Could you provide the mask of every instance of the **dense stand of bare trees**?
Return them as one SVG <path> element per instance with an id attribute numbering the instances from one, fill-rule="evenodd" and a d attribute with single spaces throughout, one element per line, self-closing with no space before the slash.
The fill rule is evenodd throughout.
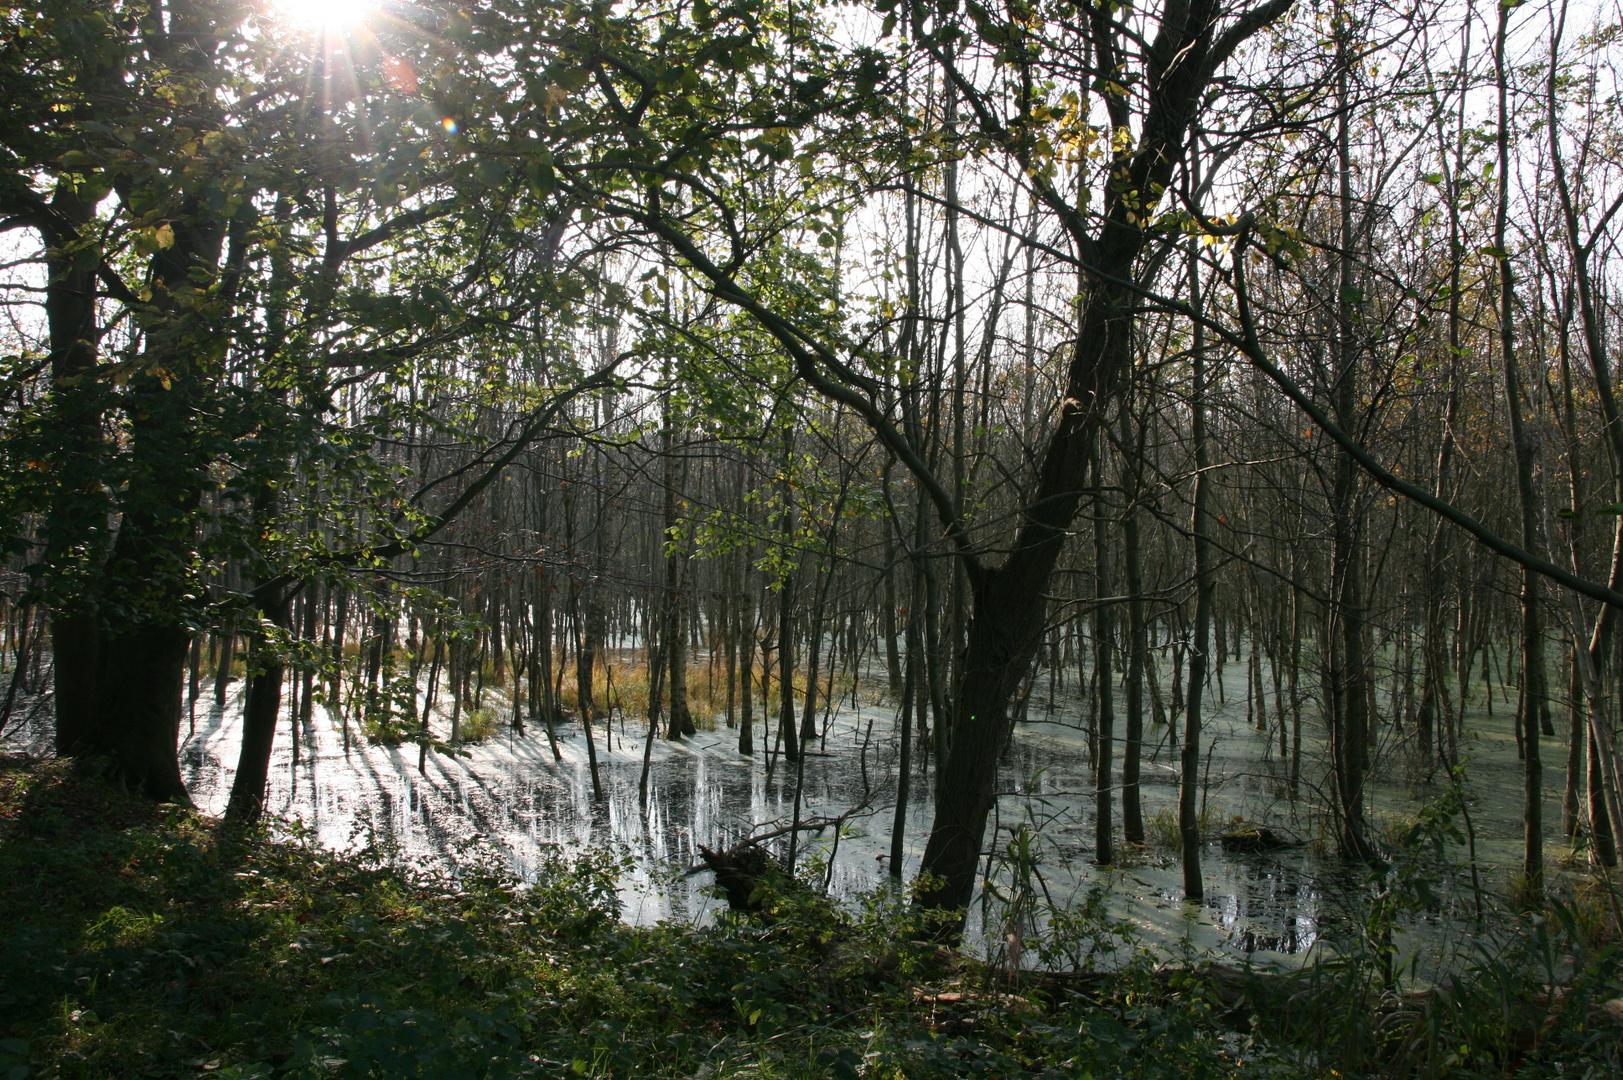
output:
<path id="1" fill-rule="evenodd" d="M 1623 435 L 1610 364 L 1620 311 L 1612 274 L 1620 192 L 1609 37 L 1577 38 L 1563 8 L 1297 9 L 1275 0 L 1245 9 L 1186 3 L 1153 15 L 1100 5 L 1008 25 L 912 10 L 901 18 L 883 84 L 896 103 L 890 130 L 854 135 L 810 75 L 735 191 L 706 191 L 690 215 L 650 188 L 633 197 L 557 166 L 564 215 L 541 222 L 542 239 L 624 293 L 613 313 L 490 356 L 443 358 L 434 372 L 335 388 L 328 404 L 370 438 L 375 474 L 329 478 L 313 467 L 248 493 L 255 521 L 317 540 L 322 553 L 291 573 L 217 544 L 210 623 L 195 626 L 185 664 L 185 709 L 222 703 L 232 673 L 244 678 L 245 732 L 233 812 L 258 814 L 272 739 L 304 740 L 319 701 L 350 740 L 416 742 L 419 762 L 493 723 L 556 744 L 559 725 L 579 724 L 600 798 L 598 749 L 606 739 L 680 739 L 714 723 L 737 729 L 737 751 L 794 770 L 858 683 L 879 684 L 896 704 L 900 745 L 890 871 L 900 876 L 904 822 L 932 800 L 934 901 L 961 908 L 983 849 L 994 762 L 1035 700 L 1085 724 L 1091 742 L 1096 860 L 1146 837 L 1140 786 L 1147 739 L 1177 747 L 1186 894 L 1199 898 L 1201 728 L 1228 664 L 1244 664 L 1245 709 L 1290 787 L 1349 859 L 1377 854 L 1368 808 L 1372 776 L 1447 783 L 1462 764 L 1480 677 L 1513 688 L 1525 787 L 1525 881 L 1536 891 L 1548 841 L 1584 838 L 1596 862 L 1614 864 L 1620 788 L 1614 742 L 1622 645 L 1611 598 L 1623 584 Z M 18 578 L 5 600 L 3 726 L 47 690 L 47 620 Z M 381 483 L 406 491 L 393 520 L 436 524 L 380 544 L 363 504 Z M 1543 823 L 1541 737 L 1561 742 L 1562 823 Z M 41 521 L 19 560 L 47 558 L 56 542 Z M 831 142 L 797 160 L 783 146 L 815 134 Z M 50 392 L 38 369 L 7 401 Z M 928 763 L 930 792 L 910 789 L 911 761 Z"/>

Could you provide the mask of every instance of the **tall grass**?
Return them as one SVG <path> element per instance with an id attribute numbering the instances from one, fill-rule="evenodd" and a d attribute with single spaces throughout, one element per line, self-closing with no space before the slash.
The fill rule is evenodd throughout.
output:
<path id="1" fill-rule="evenodd" d="M 594 670 L 593 695 L 599 714 L 632 721 L 643 720 L 648 716 L 650 677 L 645 655 L 640 649 L 600 650 Z M 719 670 L 712 686 L 708 662 L 693 662 L 688 665 L 688 705 L 696 727 L 701 730 L 714 730 L 726 720 L 727 690 L 724 670 Z M 578 716 L 579 698 L 574 667 L 570 665 L 557 694 L 559 706 Z M 752 670 L 752 710 L 755 724 L 760 725 L 763 712 L 761 697 L 762 667 L 757 663 Z M 775 665 L 768 673 L 770 681 L 765 714 L 775 720 L 780 708 L 781 698 Z M 825 693 L 830 683 L 826 676 L 820 681 L 819 712 L 826 703 Z M 662 680 L 666 700 L 662 715 L 668 715 L 668 680 Z M 735 691 L 735 723 L 740 703 Z M 797 699 L 805 688 L 796 683 Z M 849 683 L 842 692 L 849 693 Z"/>

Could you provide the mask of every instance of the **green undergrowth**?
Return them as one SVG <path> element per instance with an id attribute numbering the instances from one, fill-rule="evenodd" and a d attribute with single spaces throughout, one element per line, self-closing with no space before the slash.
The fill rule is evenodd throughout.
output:
<path id="1" fill-rule="evenodd" d="M 884 891 L 837 907 L 804 886 L 766 887 L 767 916 L 722 920 L 718 926 L 629 927 L 618 919 L 615 880 L 625 867 L 611 856 L 551 860 L 530 885 L 516 881 L 496 854 L 470 845 L 454 872 L 401 868 L 375 848 L 339 856 L 288 830 L 237 836 L 187 811 L 152 808 L 75 775 L 69 763 L 0 758 L 0 1077 L 599 1077 L 1066 1078 L 1324 1077 L 1334 1075 L 1611 1076 L 1617 1060 L 1590 1008 L 1617 990 L 1610 958 L 1587 958 L 1585 979 L 1535 1009 L 1538 979 L 1477 981 L 1423 1001 L 1384 990 L 1368 966 L 1344 962 L 1292 977 L 1257 977 L 1216 968 L 1167 969 L 1140 949 L 1115 973 L 1009 974 L 926 942 L 907 897 Z M 1084 908 L 1051 925 L 1084 941 L 1124 931 Z"/>

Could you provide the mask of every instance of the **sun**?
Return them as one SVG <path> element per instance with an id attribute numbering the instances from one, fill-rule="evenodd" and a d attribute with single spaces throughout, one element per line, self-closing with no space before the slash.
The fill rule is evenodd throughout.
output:
<path id="1" fill-rule="evenodd" d="M 377 0 L 272 0 L 273 5 L 290 23 L 309 29 L 327 31 L 346 31 L 364 24 L 378 9 Z"/>

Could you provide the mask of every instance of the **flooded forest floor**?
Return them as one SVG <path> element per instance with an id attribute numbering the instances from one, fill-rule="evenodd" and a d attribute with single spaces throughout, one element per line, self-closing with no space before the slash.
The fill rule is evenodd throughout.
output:
<path id="1" fill-rule="evenodd" d="M 1454 831 L 1404 853 L 1411 888 L 1423 881 L 1425 898 L 1391 902 L 1391 883 L 1334 858 L 1326 839 L 1326 753 L 1311 713 L 1304 724 L 1297 782 L 1274 734 L 1248 723 L 1248 664 L 1232 657 L 1210 688 L 1202 771 L 1204 904 L 1183 903 L 1176 826 L 1177 736 L 1164 725 L 1145 725 L 1142 797 L 1149 843 L 1118 846 L 1115 866 L 1093 862 L 1093 768 L 1083 700 L 1041 676 L 1003 759 L 986 882 L 971 910 L 966 944 L 979 956 L 1016 966 L 1119 965 L 1143 947 L 1161 958 L 1199 956 L 1250 966 L 1292 969 L 1313 958 L 1382 948 L 1422 986 L 1476 963 L 1481 912 L 1502 909 L 1521 854 L 1521 770 L 1510 725 L 1516 691 L 1496 681 L 1474 686 L 1460 747 L 1466 813 L 1443 822 Z M 790 824 L 800 784 L 800 821 L 845 817 L 842 827 L 814 834 L 798 853 L 798 869 L 838 900 L 853 901 L 885 882 L 897 783 L 896 708 L 866 679 L 820 709 L 821 738 L 800 772 L 772 752 L 757 709 L 755 755 L 737 753 L 737 732 L 708 716 L 690 739 L 649 738 L 645 718 L 615 711 L 594 729 L 603 799 L 595 799 L 584 732 L 578 723 L 511 730 L 512 703 L 499 685 L 483 687 L 483 712 L 494 733 L 451 754 L 428 753 L 420 771 L 417 744 L 378 745 L 316 705 L 293 741 L 288 720 L 278 733 L 266 809 L 326 849 L 383 852 L 392 861 L 447 868 L 473 846 L 489 851 L 522 880 L 559 855 L 608 854 L 620 861 L 617 890 L 622 918 L 635 925 L 708 923 L 717 913 L 709 873 L 693 873 L 700 844 L 716 849 Z M 205 692 L 182 721 L 181 768 L 199 811 L 220 815 L 230 789 L 241 731 L 240 683 L 231 682 L 221 705 Z M 1371 820 L 1389 849 L 1448 792 L 1443 780 L 1414 761 L 1413 734 L 1381 725 L 1369 791 Z M 1559 738 L 1545 738 L 1545 821 L 1556 884 L 1593 924 L 1608 920 L 1588 872 L 1558 839 L 1564 754 Z M 931 755 L 917 752 L 905 836 L 904 879 L 915 873 L 930 823 Z M 1083 909 L 1108 920 L 1115 930 L 1081 947 L 1049 931 Z M 1223 834 L 1262 825 L 1286 843 L 1273 851 L 1230 851 Z M 9 748 L 42 753 L 49 747 L 49 723 L 37 717 L 12 727 Z M 635 679 L 640 653 L 608 649 L 622 686 Z M 443 705 L 434 714 L 435 735 L 448 738 L 450 719 Z M 1370 914 L 1377 898 L 1391 910 L 1377 926 Z M 786 839 L 771 844 L 782 859 Z"/>

